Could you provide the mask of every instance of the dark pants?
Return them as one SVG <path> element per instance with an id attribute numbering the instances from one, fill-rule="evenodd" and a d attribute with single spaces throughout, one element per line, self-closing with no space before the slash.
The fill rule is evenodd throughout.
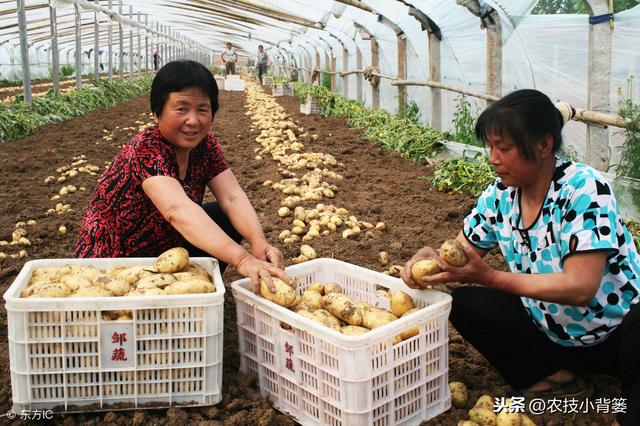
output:
<path id="1" fill-rule="evenodd" d="M 228 217 L 221 210 L 217 202 L 212 202 L 201 205 L 203 209 L 212 220 L 232 239 L 239 244 L 243 238 L 236 230 L 231 223 Z M 211 255 L 204 251 L 187 242 L 186 242 L 185 247 L 188 251 L 190 257 L 212 257 Z M 223 262 L 219 261 L 220 270 L 221 274 L 226 270 L 227 264 Z"/>
<path id="2" fill-rule="evenodd" d="M 229 61 L 225 62 L 225 75 L 232 75 L 236 73 L 235 68 L 235 62 L 233 61 Z"/>
<path id="3" fill-rule="evenodd" d="M 453 300 L 450 321 L 462 336 L 472 345 L 495 367 L 514 390 L 523 390 L 561 369 L 565 369 L 579 373 L 591 373 L 612 375 L 622 379 L 622 398 L 626 398 L 626 414 L 617 416 L 623 426 L 640 424 L 640 304 L 636 304 L 625 317 L 621 325 L 604 341 L 590 347 L 564 347 L 551 341 L 544 332 L 539 330 L 528 315 L 519 297 L 489 288 L 466 286 L 455 289 L 452 294 Z"/>
<path id="4" fill-rule="evenodd" d="M 263 83 L 263 74 L 267 73 L 266 72 L 267 65 L 263 63 L 262 64 L 258 64 L 258 78 L 261 84 Z"/>

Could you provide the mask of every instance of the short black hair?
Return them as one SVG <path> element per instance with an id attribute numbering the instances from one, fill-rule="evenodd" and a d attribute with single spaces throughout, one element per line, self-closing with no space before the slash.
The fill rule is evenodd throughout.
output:
<path id="1" fill-rule="evenodd" d="M 488 134 L 507 134 L 512 137 L 519 151 L 526 160 L 535 161 L 535 148 L 538 141 L 548 135 L 553 137 L 553 152 L 556 153 L 560 149 L 562 142 L 561 131 L 564 123 L 562 115 L 547 95 L 537 90 L 531 89 L 521 89 L 513 92 L 505 96 L 483 111 L 478 118 L 475 128 L 476 136 L 486 143 Z"/>
<path id="2" fill-rule="evenodd" d="M 258 48 L 264 48 L 263 45 L 258 45 Z"/>
<path id="3" fill-rule="evenodd" d="M 215 79 L 209 70 L 203 65 L 197 62 L 190 60 L 180 60 L 169 62 L 160 69 L 154 78 L 151 88 L 150 99 L 150 104 L 151 110 L 155 115 L 160 116 L 169 97 L 170 93 L 180 91 L 189 88 L 194 88 L 199 89 L 210 98 L 212 115 L 215 115 L 219 107 L 218 98 L 218 88 Z"/>

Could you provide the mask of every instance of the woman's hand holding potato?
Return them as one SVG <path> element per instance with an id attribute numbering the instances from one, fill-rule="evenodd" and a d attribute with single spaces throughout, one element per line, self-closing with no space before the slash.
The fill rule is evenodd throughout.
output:
<path id="1" fill-rule="evenodd" d="M 252 255 L 256 258 L 270 263 L 281 269 L 283 269 L 285 265 L 284 257 L 281 251 L 277 248 L 271 245 L 264 239 L 258 239 L 258 240 L 251 242 L 251 251 Z"/>
<path id="2" fill-rule="evenodd" d="M 284 271 L 280 268 L 266 261 L 258 259 L 255 257 L 247 253 L 238 263 L 236 266 L 237 271 L 242 275 L 251 279 L 254 293 L 260 294 L 260 281 L 263 279 L 266 285 L 272 293 L 276 291 L 276 287 L 272 279 L 272 275 L 281 279 L 286 283 L 290 282 Z"/>

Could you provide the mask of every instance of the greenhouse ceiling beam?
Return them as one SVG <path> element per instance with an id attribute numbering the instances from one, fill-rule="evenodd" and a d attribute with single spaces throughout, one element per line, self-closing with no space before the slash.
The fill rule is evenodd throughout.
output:
<path id="1" fill-rule="evenodd" d="M 373 9 L 371 8 L 363 2 L 359 0 L 334 0 L 334 1 L 366 11 L 370 13 L 375 13 Z"/>

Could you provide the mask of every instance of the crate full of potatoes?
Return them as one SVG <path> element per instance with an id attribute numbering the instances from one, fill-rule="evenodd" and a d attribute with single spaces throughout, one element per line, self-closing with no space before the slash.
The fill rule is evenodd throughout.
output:
<path id="1" fill-rule="evenodd" d="M 261 291 L 265 296 L 253 294 L 250 280 L 244 279 L 232 283 L 233 295 L 236 301 L 238 330 L 242 371 L 258 377 L 261 393 L 271 399 L 276 407 L 306 425 L 403 425 L 416 424 L 434 417 L 450 408 L 450 394 L 448 384 L 448 318 L 452 298 L 447 294 L 431 290 L 412 290 L 405 286 L 399 279 L 334 259 L 322 258 L 287 267 L 286 272 L 295 284 L 289 285 L 276 279 L 277 291 L 271 294 L 263 284 Z"/>
<path id="2" fill-rule="evenodd" d="M 53 409 L 57 411 L 79 411 L 120 408 L 163 407 L 174 405 L 210 405 L 221 401 L 224 287 L 217 262 L 214 258 L 189 258 L 185 249 L 175 247 L 156 258 L 41 259 L 27 262 L 4 296 L 7 312 L 11 378 L 14 410 Z"/>

